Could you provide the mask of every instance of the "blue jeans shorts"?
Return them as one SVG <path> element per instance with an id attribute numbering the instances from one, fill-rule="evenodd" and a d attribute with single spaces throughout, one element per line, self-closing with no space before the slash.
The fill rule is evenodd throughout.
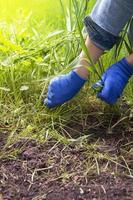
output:
<path id="1" fill-rule="evenodd" d="M 90 15 L 85 17 L 84 22 L 86 29 L 87 32 L 93 43 L 100 48 L 104 50 L 108 50 L 111 49 L 116 42 L 120 32 L 121 32 L 123 28 L 130 19 L 132 18 L 133 14 L 133 0 L 97 0 L 97 1 Z M 133 19 L 129 30 L 130 36 L 132 42 L 133 44 Z"/>

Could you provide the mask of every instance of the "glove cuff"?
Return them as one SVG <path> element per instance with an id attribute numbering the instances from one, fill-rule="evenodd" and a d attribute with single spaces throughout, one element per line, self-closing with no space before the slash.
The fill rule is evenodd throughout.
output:
<path id="1" fill-rule="evenodd" d="M 129 64 L 127 60 L 127 58 L 123 58 L 121 61 L 121 62 L 126 70 L 129 74 L 130 76 L 133 75 L 133 65 Z"/>
<path id="2" fill-rule="evenodd" d="M 87 80 L 78 75 L 74 70 L 72 71 L 68 74 L 69 79 L 71 79 L 71 81 L 69 82 L 74 83 L 72 87 L 73 89 L 77 91 L 85 84 Z"/>
<path id="3" fill-rule="evenodd" d="M 85 83 L 85 82 L 88 80 L 82 77 L 74 70 L 72 71 L 71 72 L 73 77 L 80 81 Z"/>

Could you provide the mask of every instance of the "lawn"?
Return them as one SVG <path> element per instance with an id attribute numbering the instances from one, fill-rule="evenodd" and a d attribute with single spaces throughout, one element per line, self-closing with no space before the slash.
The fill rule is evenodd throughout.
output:
<path id="1" fill-rule="evenodd" d="M 43 100 L 46 96 L 49 81 L 55 76 L 66 73 L 74 68 L 77 62 L 78 56 L 82 47 L 82 40 L 76 17 L 77 13 L 81 30 L 83 27 L 83 19 L 91 10 L 96 0 L 92 0 L 86 5 L 86 1 L 77 1 L 77 6 L 79 9 L 76 13 L 71 0 L 31 0 L 0 0 L 0 5 L 1 9 L 0 16 L 0 148 L 0 200 L 44 200 L 73 200 L 120 200 L 133 199 L 133 190 L 132 186 L 133 170 L 133 163 L 132 159 L 133 151 L 132 135 L 133 129 L 133 80 L 130 81 L 122 97 L 115 106 L 110 106 L 97 99 L 96 94 L 90 86 L 99 78 L 92 70 L 91 77 L 80 93 L 73 99 L 69 102 L 59 107 L 49 110 L 43 104 Z M 129 50 L 122 40 L 122 42 L 115 46 L 110 52 L 106 52 L 96 67 L 99 74 L 112 63 L 127 55 Z M 121 36 L 126 32 L 122 31 Z M 127 37 L 125 37 L 128 45 Z"/>

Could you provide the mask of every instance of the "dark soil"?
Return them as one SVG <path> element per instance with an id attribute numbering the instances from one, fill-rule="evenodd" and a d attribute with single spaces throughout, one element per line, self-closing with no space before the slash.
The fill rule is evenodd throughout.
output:
<path id="1" fill-rule="evenodd" d="M 22 139 L 4 150 L 7 155 L 2 158 L 0 162 L 0 200 L 62 200 L 129 200 L 133 200 L 133 180 L 127 169 L 123 167 L 124 163 L 123 159 L 119 159 L 120 166 L 114 163 L 110 162 L 104 158 L 98 159 L 99 167 L 99 172 L 97 171 L 95 166 L 91 169 L 95 162 L 95 156 L 98 152 L 103 154 L 108 153 L 112 158 L 124 156 L 129 167 L 132 168 L 132 155 L 131 157 L 129 146 L 123 146 L 129 141 L 131 141 L 132 137 L 131 133 L 128 133 L 128 140 L 125 132 L 124 135 L 119 134 L 115 135 L 103 135 L 99 141 L 99 145 L 94 147 L 90 145 L 90 150 L 80 145 L 72 145 L 65 147 L 64 145 L 60 144 L 53 140 L 48 141 L 42 144 L 40 144 L 33 140 L 31 141 L 27 139 Z M 92 144 L 96 143 L 98 138 L 88 140 L 88 143 L 92 142 Z"/>

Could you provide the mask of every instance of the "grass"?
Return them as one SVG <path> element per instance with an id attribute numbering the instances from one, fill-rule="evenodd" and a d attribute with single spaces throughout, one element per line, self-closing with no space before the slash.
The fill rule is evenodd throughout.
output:
<path id="1" fill-rule="evenodd" d="M 133 85 L 131 80 L 125 92 L 125 95 L 115 107 L 111 108 L 98 100 L 93 92 L 90 88 L 91 84 L 97 80 L 98 76 L 93 73 L 91 78 L 82 92 L 70 102 L 55 109 L 49 110 L 44 107 L 42 101 L 46 95 L 48 83 L 52 77 L 69 71 L 75 66 L 73 60 L 78 57 L 81 50 L 81 42 L 84 47 L 81 32 L 83 26 L 82 19 L 89 11 L 95 1 L 91 1 L 86 10 L 82 10 L 81 3 L 77 4 L 81 9 L 75 13 L 72 1 L 57 1 L 55 7 L 55 1 L 39 0 L 32 0 L 32 5 L 30 0 L 26 0 L 14 1 L 13 5 L 11 0 L 4 1 L 0 0 L 0 4 L 3 9 L 0 15 L 1 19 L 0 24 L 0 132 L 5 139 L 5 143 L 0 154 L 0 158 L 12 158 L 16 157 L 20 149 L 6 150 L 13 144 L 23 138 L 34 139 L 40 142 L 50 141 L 52 138 L 56 141 L 55 145 L 61 143 L 66 147 L 73 145 L 77 148 L 83 148 L 88 158 L 85 162 L 86 167 L 85 172 L 86 173 L 93 169 L 99 174 L 102 169 L 100 167 L 100 162 L 105 159 L 108 164 L 104 167 L 107 169 L 110 162 L 125 169 L 128 176 L 132 177 L 132 168 L 127 164 L 131 161 L 121 156 L 115 156 L 106 150 L 100 153 L 96 151 L 104 146 L 103 141 L 97 138 L 92 144 L 88 143 L 95 136 L 95 132 L 105 131 L 109 134 L 113 133 L 116 126 L 120 132 L 131 132 L 133 113 Z M 115 58 L 116 48 L 112 49 L 109 53 L 104 55 L 101 61 L 103 68 L 107 67 L 112 63 L 127 54 L 127 49 L 124 44 L 120 44 L 119 54 Z M 132 147 L 127 135 L 127 142 L 122 147 L 125 155 L 131 153 Z M 80 20 L 78 28 L 76 19 Z M 99 74 L 101 72 L 98 66 L 96 66 Z M 125 104 L 125 110 L 123 107 Z"/>

